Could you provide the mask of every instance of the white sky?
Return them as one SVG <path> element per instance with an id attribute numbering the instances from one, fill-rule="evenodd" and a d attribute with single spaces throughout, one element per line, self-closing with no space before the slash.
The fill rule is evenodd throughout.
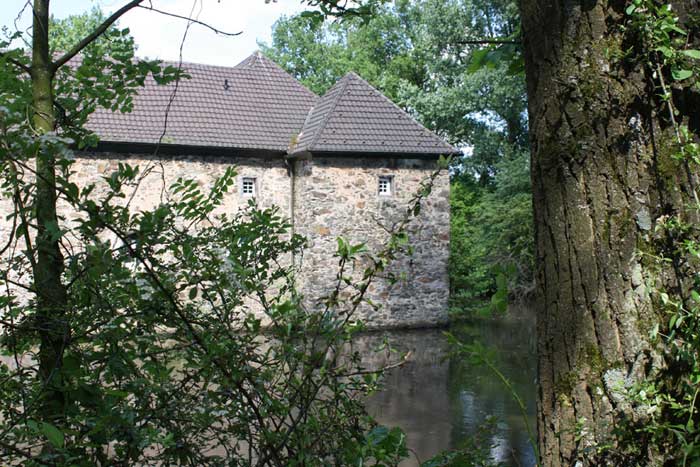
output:
<path id="1" fill-rule="evenodd" d="M 230 37 L 222 36 L 196 23 L 190 27 L 183 51 L 183 60 L 191 62 L 233 66 L 258 49 L 257 41 L 270 42 L 273 23 L 281 16 L 294 14 L 306 9 L 301 0 L 280 0 L 268 3 L 263 0 L 152 0 L 152 7 L 187 17 L 195 4 L 195 17 L 199 13 L 198 19 L 220 30 L 228 32 L 242 32 L 240 36 Z M 119 23 L 120 28 L 128 27 L 137 44 L 137 55 L 141 57 L 158 58 L 165 60 L 178 60 L 180 46 L 187 21 L 166 16 L 139 8 L 135 8 L 123 16 Z M 94 5 L 99 5 L 105 13 L 109 14 L 124 5 L 128 0 L 52 0 L 51 11 L 58 19 L 88 10 Z M 27 0 L 0 0 L 0 24 L 14 31 L 14 19 Z M 28 7 L 18 24 L 22 28 L 27 28 L 31 23 L 30 11 Z"/>

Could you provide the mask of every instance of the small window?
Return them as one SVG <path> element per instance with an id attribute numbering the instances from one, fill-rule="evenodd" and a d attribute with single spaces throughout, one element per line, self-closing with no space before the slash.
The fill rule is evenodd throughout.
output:
<path id="1" fill-rule="evenodd" d="M 379 195 L 386 196 L 392 196 L 393 186 L 392 188 L 393 176 L 380 176 L 379 178 L 378 191 Z"/>
<path id="2" fill-rule="evenodd" d="M 255 196 L 256 192 L 255 185 L 255 178 L 249 177 L 242 177 L 241 188 L 241 194 L 245 196 Z"/>

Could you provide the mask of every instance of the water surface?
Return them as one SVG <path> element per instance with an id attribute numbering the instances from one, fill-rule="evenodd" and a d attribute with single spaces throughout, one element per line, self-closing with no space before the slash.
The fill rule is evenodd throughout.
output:
<path id="1" fill-rule="evenodd" d="M 473 437 L 489 417 L 495 417 L 496 422 L 490 437 L 492 458 L 508 466 L 533 466 L 535 462 L 525 427 L 525 423 L 515 400 L 503 384 L 487 367 L 476 367 L 457 357 L 445 358 L 449 348 L 443 331 L 433 329 L 369 334 L 360 338 L 360 345 L 370 347 L 379 345 L 385 338 L 394 347 L 402 351 L 410 351 L 410 361 L 401 367 L 391 370 L 385 377 L 384 389 L 369 400 L 367 409 L 384 425 L 401 427 L 407 435 L 408 445 L 423 462 L 443 450 L 461 447 L 469 437 Z M 534 317 L 522 317 L 493 321 L 482 321 L 454 326 L 448 330 L 466 342 L 480 341 L 493 350 L 494 361 L 498 369 L 505 374 L 527 406 L 529 421 L 534 430 L 534 415 L 536 395 L 535 379 L 536 371 L 534 340 Z M 383 352 L 368 358 L 376 360 L 371 364 L 379 364 L 398 359 Z M 410 467 L 420 465 L 415 456 L 401 466 Z"/>

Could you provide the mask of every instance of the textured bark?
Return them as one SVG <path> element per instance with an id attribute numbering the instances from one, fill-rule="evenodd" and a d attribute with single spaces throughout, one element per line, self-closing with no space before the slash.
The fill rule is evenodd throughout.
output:
<path id="1" fill-rule="evenodd" d="M 65 286 L 62 282 L 63 262 L 58 239 L 51 232 L 51 227 L 58 228 L 56 208 L 55 157 L 48 150 L 40 149 L 36 159 L 36 184 L 35 211 L 37 232 L 36 249 L 36 267 L 34 271 L 34 286 L 37 292 L 37 311 L 36 324 L 40 330 L 39 375 L 46 388 L 41 414 L 50 423 L 59 424 L 64 412 L 65 401 L 61 388 L 61 370 L 64 350 L 68 340 L 69 329 L 66 320 L 67 296 Z M 48 34 L 49 0 L 34 0 L 32 65 L 31 70 L 33 101 L 33 122 L 35 131 L 41 135 L 55 131 L 55 121 L 52 80 L 53 71 L 49 55 Z"/>
<path id="2" fill-rule="evenodd" d="M 642 66 L 620 58 L 630 45 L 623 32 L 625 2 L 585 0 L 522 0 L 521 5 L 531 132 L 532 174 L 536 231 L 538 312 L 539 398 L 538 415 L 539 445 L 543 466 L 605 464 L 598 456 L 598 448 L 612 440 L 611 429 L 622 419 L 641 420 L 624 394 L 624 389 L 657 371 L 663 364 L 660 353 L 650 342 L 650 329 L 660 320 L 644 281 L 676 288 L 688 273 L 672 267 L 661 272 L 642 255 L 661 240 L 655 238 L 655 226 L 663 216 L 681 213 L 692 183 L 684 167 L 669 157 L 670 131 L 648 75 Z M 697 8 L 696 0 L 677 2 L 680 8 Z"/>

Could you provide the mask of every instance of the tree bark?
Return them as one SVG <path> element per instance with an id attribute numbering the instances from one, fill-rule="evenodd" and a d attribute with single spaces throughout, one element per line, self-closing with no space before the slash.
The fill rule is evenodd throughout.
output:
<path id="1" fill-rule="evenodd" d="M 529 103 L 537 270 L 539 387 L 538 425 L 541 460 L 544 466 L 599 465 L 615 462 L 601 458 L 602 446 L 616 441 L 610 432 L 622 420 L 641 420 L 624 390 L 653 374 L 664 366 L 658 346 L 651 341 L 650 331 L 662 319 L 645 283 L 677 288 L 690 273 L 671 266 L 661 271 L 644 256 L 660 242 L 654 228 L 668 215 L 694 216 L 684 211 L 693 176 L 670 157 L 671 134 L 650 75 L 643 66 L 622 58 L 631 45 L 621 26 L 625 23 L 625 1 L 567 0 L 521 0 L 521 12 Z M 680 9 L 697 7 L 695 0 L 675 2 Z M 689 116 L 693 108 L 681 109 L 680 120 Z"/>
<path id="2" fill-rule="evenodd" d="M 69 327 L 66 321 L 67 297 L 66 288 L 62 281 L 62 274 L 64 265 L 58 238 L 55 234 L 58 227 L 56 204 L 56 182 L 55 157 L 49 146 L 42 145 L 36 157 L 36 196 L 34 205 L 37 231 L 36 250 L 36 267 L 34 271 L 34 286 L 37 293 L 37 303 L 36 324 L 40 334 L 39 375 L 45 388 L 40 414 L 47 422 L 59 425 L 65 409 L 65 401 L 61 385 L 61 371 L 64 350 L 69 338 Z M 32 64 L 31 69 L 34 130 L 41 136 L 55 131 L 55 122 L 53 91 L 53 71 L 49 53 L 48 33 L 49 23 L 49 0 L 34 0 L 33 23 Z"/>

